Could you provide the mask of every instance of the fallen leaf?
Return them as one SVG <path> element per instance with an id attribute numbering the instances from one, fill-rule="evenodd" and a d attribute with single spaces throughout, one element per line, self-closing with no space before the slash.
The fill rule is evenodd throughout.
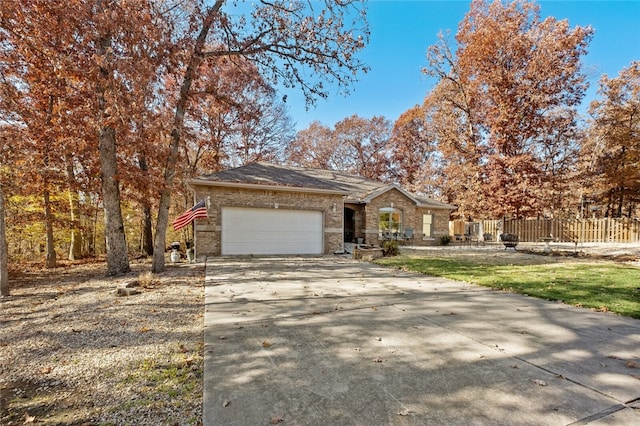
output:
<path id="1" fill-rule="evenodd" d="M 33 423 L 35 422 L 35 417 L 28 414 L 28 412 L 25 412 L 23 416 L 24 420 L 24 424 Z"/>
<path id="2" fill-rule="evenodd" d="M 151 329 L 145 326 L 144 326 L 139 329 L 139 332 L 144 333 L 151 331 Z"/>
<path id="3" fill-rule="evenodd" d="M 540 386 L 547 386 L 547 383 L 545 381 L 538 379 L 534 380 L 532 382 Z"/>
<path id="4" fill-rule="evenodd" d="M 628 360 L 630 361 L 627 361 L 626 366 L 629 368 L 640 368 L 640 364 L 636 361 L 632 360 Z"/>
<path id="5" fill-rule="evenodd" d="M 267 341 L 263 341 L 265 342 L 262 342 L 262 346 L 265 348 L 267 348 L 273 345 L 269 342 Z"/>
<path id="6" fill-rule="evenodd" d="M 277 415 L 271 418 L 271 424 L 278 424 L 284 422 L 284 414 L 277 414 Z"/>
<path id="7" fill-rule="evenodd" d="M 52 369 L 51 367 L 45 367 L 40 370 L 41 375 L 42 374 L 47 374 L 51 373 Z"/>

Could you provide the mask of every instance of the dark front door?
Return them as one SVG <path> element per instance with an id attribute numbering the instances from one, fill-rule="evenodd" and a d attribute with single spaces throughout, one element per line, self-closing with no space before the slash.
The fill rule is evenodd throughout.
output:
<path id="1" fill-rule="evenodd" d="M 355 210 L 345 207 L 344 210 L 344 242 L 355 242 Z"/>

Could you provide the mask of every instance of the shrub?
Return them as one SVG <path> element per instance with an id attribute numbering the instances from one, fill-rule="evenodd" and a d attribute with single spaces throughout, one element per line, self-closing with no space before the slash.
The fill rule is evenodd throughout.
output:
<path id="1" fill-rule="evenodd" d="M 383 255 L 386 256 L 397 256 L 399 252 L 398 246 L 398 242 L 395 240 L 385 240 L 382 245 L 383 251 Z"/>
<path id="2" fill-rule="evenodd" d="M 449 244 L 451 240 L 451 237 L 448 235 L 443 235 L 445 236 L 441 236 L 440 239 L 441 245 L 445 246 Z"/>

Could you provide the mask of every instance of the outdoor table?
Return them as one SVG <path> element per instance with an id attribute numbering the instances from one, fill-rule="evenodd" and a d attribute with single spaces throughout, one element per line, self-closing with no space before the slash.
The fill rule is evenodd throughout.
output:
<path id="1" fill-rule="evenodd" d="M 539 239 L 545 243 L 544 253 L 550 253 L 551 251 L 550 244 L 548 244 L 552 241 L 554 241 L 554 238 L 552 237 L 543 237 Z"/>

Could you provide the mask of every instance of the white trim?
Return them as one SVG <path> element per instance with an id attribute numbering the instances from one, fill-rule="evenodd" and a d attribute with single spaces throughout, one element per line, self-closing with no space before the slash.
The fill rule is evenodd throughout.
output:
<path id="1" fill-rule="evenodd" d="M 393 189 L 397 190 L 402 194 L 415 203 L 417 207 L 426 208 L 445 210 L 452 210 L 456 208 L 455 206 L 447 204 L 439 205 L 430 204 L 426 204 L 421 202 L 417 199 L 410 193 L 398 185 L 393 184 L 382 188 L 375 190 L 362 200 L 362 202 L 369 204 L 374 199 L 386 193 Z"/>

